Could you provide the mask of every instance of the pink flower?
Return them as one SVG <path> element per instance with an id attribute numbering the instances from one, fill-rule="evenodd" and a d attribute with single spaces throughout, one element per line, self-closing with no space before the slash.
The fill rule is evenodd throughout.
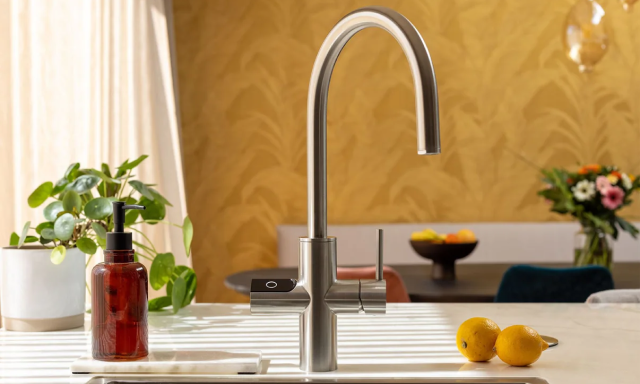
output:
<path id="1" fill-rule="evenodd" d="M 625 195 L 623 190 L 617 186 L 613 186 L 601 192 L 602 196 L 602 201 L 603 206 L 611 210 L 614 210 L 619 207 L 622 203 Z"/>
<path id="2" fill-rule="evenodd" d="M 607 177 L 605 176 L 598 176 L 596 179 L 596 189 L 604 195 L 606 190 L 610 188 L 611 188 L 611 184 Z"/>

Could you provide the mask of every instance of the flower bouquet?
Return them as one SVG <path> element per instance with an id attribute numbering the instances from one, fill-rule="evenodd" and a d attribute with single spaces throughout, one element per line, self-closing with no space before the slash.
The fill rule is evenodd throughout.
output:
<path id="1" fill-rule="evenodd" d="M 577 172 L 571 172 L 561 169 L 542 170 L 547 187 L 537 193 L 550 202 L 552 211 L 573 216 L 581 223 L 581 229 L 576 236 L 574 262 L 575 266 L 590 265 L 601 265 L 611 269 L 612 257 L 612 250 L 608 235 L 617 240 L 619 230 L 625 231 L 635 238 L 639 232 L 636 227 L 618 215 L 618 211 L 623 207 L 631 204 L 631 194 L 640 187 L 640 180 L 633 175 L 621 172 L 614 166 L 604 166 L 596 164 L 582 166 Z"/>

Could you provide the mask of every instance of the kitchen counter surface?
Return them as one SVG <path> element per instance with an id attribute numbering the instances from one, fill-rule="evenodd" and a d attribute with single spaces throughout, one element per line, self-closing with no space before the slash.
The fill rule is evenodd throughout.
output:
<path id="1" fill-rule="evenodd" d="M 542 377 L 552 383 L 601 384 L 605 383 L 640 384 L 640 304 L 597 305 L 577 304 L 389 304 L 387 316 L 341 315 L 338 320 L 339 342 L 339 370 L 333 373 L 305 374 L 298 370 L 298 322 L 296 316 L 250 316 L 247 304 L 200 304 L 184 308 L 178 316 L 167 312 L 149 315 L 151 349 L 258 349 L 263 351 L 267 375 L 274 378 L 279 376 L 331 378 L 344 377 L 414 377 L 433 378 Z M 71 377 L 68 367 L 72 361 L 89 351 L 88 315 L 83 329 L 44 333 L 0 332 L 0 383 L 84 383 L 87 378 Z M 490 317 L 503 328 L 515 324 L 527 324 L 545 335 L 557 337 L 561 344 L 545 351 L 538 362 L 527 368 L 508 367 L 497 358 L 488 363 L 469 363 L 458 353 L 455 343 L 455 332 L 462 321 L 475 316 Z"/>

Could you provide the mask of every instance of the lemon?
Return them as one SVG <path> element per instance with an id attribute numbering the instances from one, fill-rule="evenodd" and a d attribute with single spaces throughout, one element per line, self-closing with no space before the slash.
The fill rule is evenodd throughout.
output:
<path id="1" fill-rule="evenodd" d="M 456 341 L 458 349 L 469 361 L 478 362 L 487 361 L 493 358 L 496 354 L 494 350 L 494 346 L 500 332 L 500 328 L 496 323 L 489 319 L 480 317 L 475 317 L 467 320 L 461 324 L 457 332 Z"/>
<path id="2" fill-rule="evenodd" d="M 421 241 L 428 240 L 425 235 L 421 232 L 413 232 L 411 235 L 411 240 Z"/>
<path id="3" fill-rule="evenodd" d="M 462 229 L 457 232 L 457 235 L 459 242 L 466 243 L 472 243 L 476 242 L 476 237 L 473 231 L 472 231 L 468 229 Z"/>
<path id="4" fill-rule="evenodd" d="M 413 232 L 411 236 L 412 241 L 413 240 L 426 241 L 437 239 L 438 235 L 434 230 L 430 229 L 425 229 L 425 230 L 418 232 Z"/>
<path id="5" fill-rule="evenodd" d="M 526 366 L 532 364 L 538 360 L 542 352 L 548 348 L 548 344 L 541 338 L 537 331 L 527 326 L 521 325 L 513 325 L 503 330 L 498 337 L 496 341 L 495 347 L 498 357 L 504 362 L 513 366 Z"/>

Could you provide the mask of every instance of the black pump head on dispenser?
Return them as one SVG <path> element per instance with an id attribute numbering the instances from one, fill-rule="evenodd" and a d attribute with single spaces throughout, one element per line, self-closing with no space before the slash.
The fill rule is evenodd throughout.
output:
<path id="1" fill-rule="evenodd" d="M 125 214 L 127 209 L 133 209 L 144 210 L 146 207 L 139 205 L 125 205 L 125 203 L 120 201 L 116 201 L 112 203 L 113 209 L 113 214 L 114 228 L 113 232 L 107 233 L 106 246 L 106 250 L 132 250 L 132 234 L 129 232 L 124 232 Z"/>

